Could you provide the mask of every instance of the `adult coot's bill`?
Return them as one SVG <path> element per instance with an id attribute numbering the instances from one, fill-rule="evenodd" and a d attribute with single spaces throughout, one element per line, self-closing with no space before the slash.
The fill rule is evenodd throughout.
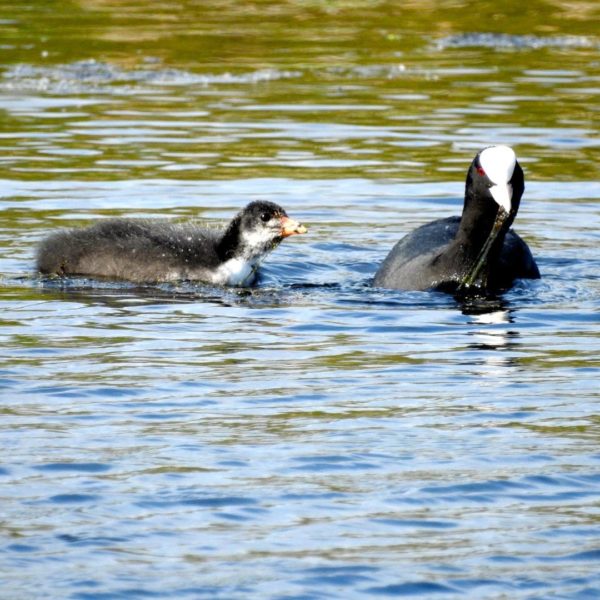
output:
<path id="1" fill-rule="evenodd" d="M 200 281 L 217 285 L 248 286 L 254 282 L 260 261 L 286 237 L 307 232 L 304 226 L 288 217 L 284 209 L 274 203 L 261 201 L 251 203 L 238 213 L 224 230 L 208 229 L 189 224 L 178 224 L 157 220 L 106 219 L 86 228 L 58 232 L 45 239 L 39 248 L 37 266 L 41 273 L 63 276 L 76 275 L 143 282 L 162 282 L 184 280 Z"/>
<path id="2" fill-rule="evenodd" d="M 510 288 L 516 279 L 525 278 L 535 279 L 541 276 L 527 244 L 510 227 L 517 213 L 524 188 L 524 176 L 513 149 L 500 145 L 486 148 L 476 155 L 467 173 L 464 205 L 461 217 L 451 217 L 434 221 L 415 229 L 394 246 L 379 268 L 373 281 L 376 287 L 409 290 L 438 290 L 454 293 L 493 293 Z"/>

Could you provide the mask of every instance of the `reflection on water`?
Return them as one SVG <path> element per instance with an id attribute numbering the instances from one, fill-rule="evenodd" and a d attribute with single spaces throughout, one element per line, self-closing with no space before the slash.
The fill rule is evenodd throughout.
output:
<path id="1" fill-rule="evenodd" d="M 424 181 L 462 174 L 464 162 L 484 144 L 507 143 L 518 146 L 519 154 L 534 178 L 568 181 L 599 176 L 595 116 L 597 41 L 591 36 L 472 34 L 434 38 L 430 33 L 416 40 L 402 37 L 376 41 L 384 46 L 368 57 L 360 55 L 332 61 L 311 60 L 290 65 L 277 54 L 258 66 L 197 62 L 178 69 L 159 57 L 142 54 L 134 64 L 92 59 L 64 61 L 16 62 L 7 66 L 0 79 L 0 105 L 11 117 L 11 129 L 0 134 L 10 150 L 3 159 L 6 167 L 29 178 L 48 173 L 99 179 L 126 177 L 244 178 L 260 176 L 351 177 L 359 171 L 369 177 L 398 177 Z"/>
<path id="2" fill-rule="evenodd" d="M 598 574 L 598 400 L 600 295 L 598 149 L 598 7 L 590 2 L 477 3 L 477 9 L 460 2 L 211 2 L 183 3 L 82 0 L 68 3 L 3 5 L 0 76 L 0 299 L 3 360 L 0 366 L 0 442 L 3 448 L 0 576 L 4 598 L 34 597 L 48 588 L 56 598 L 358 598 L 444 595 L 454 598 L 593 598 L 600 585 Z M 32 272 L 35 245 L 51 231 L 112 215 L 223 222 L 238 208 L 257 198 L 276 201 L 309 225 L 311 233 L 269 255 L 258 287 L 245 291 L 188 284 L 149 286 L 86 280 L 47 280 Z M 526 172 L 526 191 L 515 226 L 531 247 L 544 278 L 521 283 L 500 298 L 461 301 L 446 294 L 379 290 L 368 285 L 379 263 L 397 239 L 420 224 L 460 212 L 466 169 L 476 150 L 489 143 L 512 143 Z"/>
<path id="3" fill-rule="evenodd" d="M 514 321 L 509 308 L 496 308 L 491 307 L 487 310 L 469 313 L 472 318 L 472 322 L 475 326 L 472 332 L 473 340 L 469 347 L 474 351 L 483 351 L 482 374 L 490 371 L 501 375 L 506 368 L 518 366 L 518 361 L 515 360 L 513 352 L 518 350 L 521 341 L 518 328 L 510 327 Z"/>
<path id="4" fill-rule="evenodd" d="M 598 48 L 600 44 L 591 36 L 578 36 L 560 35 L 548 36 L 474 33 L 475 34 L 465 34 L 453 35 L 437 40 L 438 49 L 454 48 L 485 47 L 500 50 L 506 49 L 527 50 L 543 48 L 558 48 L 562 49 L 575 48 Z"/>

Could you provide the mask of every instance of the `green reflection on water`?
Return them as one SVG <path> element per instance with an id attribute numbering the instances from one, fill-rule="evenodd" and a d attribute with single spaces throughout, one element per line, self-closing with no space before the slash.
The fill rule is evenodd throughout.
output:
<path id="1" fill-rule="evenodd" d="M 595 26 L 600 9 L 593 3 L 553 2 L 509 3 L 421 2 L 324 2 L 310 1 L 243 3 L 224 1 L 178 3 L 84 0 L 75 3 L 39 2 L 2 6 L 4 78 L 0 79 L 0 177 L 27 179 L 70 179 L 103 180 L 158 177 L 184 179 L 236 179 L 254 177 L 335 178 L 339 177 L 398 178 L 421 181 L 459 179 L 475 148 L 503 141 L 515 145 L 531 178 L 553 180 L 594 180 L 599 174 L 597 150 L 598 43 Z M 439 41 L 463 32 L 533 35 L 541 47 L 522 46 L 518 38 L 513 45 L 439 46 Z M 580 36 L 564 44 L 543 44 L 559 36 Z"/>

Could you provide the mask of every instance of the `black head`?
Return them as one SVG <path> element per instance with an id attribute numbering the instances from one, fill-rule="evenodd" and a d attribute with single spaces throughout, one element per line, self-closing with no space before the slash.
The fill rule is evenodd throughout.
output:
<path id="1" fill-rule="evenodd" d="M 494 219 L 499 210 L 504 211 L 508 217 L 507 229 L 517 214 L 524 188 L 524 175 L 513 150 L 509 146 L 499 145 L 486 148 L 477 154 L 472 163 L 467 175 L 465 200 L 472 202 L 475 206 L 470 208 L 480 213 L 490 213 Z"/>
<path id="2" fill-rule="evenodd" d="M 248 258 L 259 257 L 265 254 L 275 247 L 286 237 L 297 234 L 301 234 L 307 231 L 305 227 L 296 221 L 288 217 L 286 211 L 276 203 L 265 201 L 253 201 L 236 215 L 228 227 L 223 240 L 225 255 L 228 258 L 239 255 Z"/>
<path id="3" fill-rule="evenodd" d="M 467 175 L 464 207 L 458 237 L 460 247 L 465 249 L 465 258 L 469 266 L 459 286 L 459 290 L 477 286 L 486 288 L 489 278 L 495 267 L 506 235 L 517 213 L 524 190 L 524 175 L 513 150 L 507 146 L 500 145 L 486 148 L 477 154 L 470 167 Z"/>

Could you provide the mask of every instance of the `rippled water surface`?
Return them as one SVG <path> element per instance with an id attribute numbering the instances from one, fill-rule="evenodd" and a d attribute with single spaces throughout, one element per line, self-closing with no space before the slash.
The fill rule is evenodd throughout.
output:
<path id="1" fill-rule="evenodd" d="M 457 598 L 596 598 L 600 596 L 600 292 L 599 11 L 594 2 L 413 2 L 138 2 L 131 0 L 8 3 L 0 1 L 0 316 L 2 351 L 0 366 L 0 598 L 96 599 L 143 598 L 295 599 L 416 597 Z M 147 286 L 76 279 L 64 282 L 39 279 L 33 269 L 36 244 L 50 232 L 108 216 L 164 217 L 223 223 L 247 202 L 259 198 L 278 202 L 309 227 L 309 234 L 286 240 L 265 263 L 259 287 L 246 291 L 190 284 Z M 543 279 L 521 283 L 500 298 L 462 303 L 442 294 L 378 290 L 369 285 L 377 266 L 399 237 L 428 220 L 460 212 L 466 168 L 476 151 L 492 142 L 513 145 L 526 172 L 526 191 L 515 227 L 531 246 Z"/>

